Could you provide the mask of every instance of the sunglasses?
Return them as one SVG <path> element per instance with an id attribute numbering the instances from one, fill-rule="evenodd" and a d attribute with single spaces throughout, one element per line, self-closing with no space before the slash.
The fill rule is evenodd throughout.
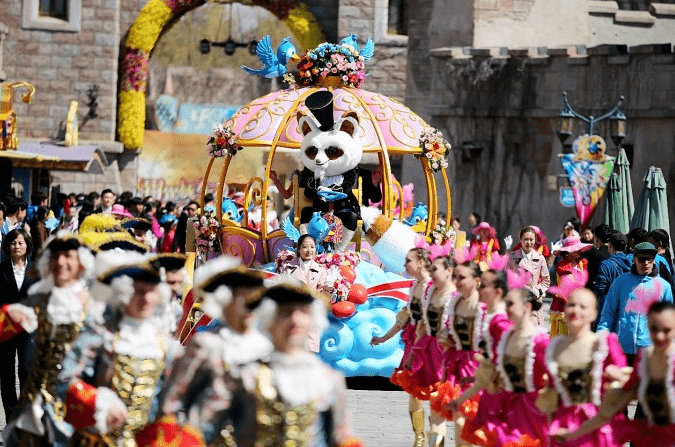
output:
<path id="1" fill-rule="evenodd" d="M 654 262 L 655 258 L 650 256 L 635 256 L 635 259 L 639 262 Z"/>

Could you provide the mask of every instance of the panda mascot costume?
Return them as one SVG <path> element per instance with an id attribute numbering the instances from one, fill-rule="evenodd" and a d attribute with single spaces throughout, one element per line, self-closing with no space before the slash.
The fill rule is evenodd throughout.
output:
<path id="1" fill-rule="evenodd" d="M 359 135 L 359 120 L 356 112 L 347 112 L 335 122 L 333 116 L 333 94 L 325 89 L 309 95 L 304 102 L 306 106 L 319 123 L 318 125 L 312 117 L 299 112 L 297 116 L 299 128 L 304 137 L 301 146 L 301 158 L 304 168 L 299 177 L 298 183 L 307 198 L 312 199 L 312 205 L 301 209 L 301 223 L 308 223 L 315 212 L 327 213 L 332 210 L 335 216 L 341 219 L 343 225 L 342 240 L 335 246 L 338 252 L 346 249 L 355 233 L 360 214 L 360 205 L 352 191 L 358 184 L 358 165 L 362 159 L 363 150 Z"/>

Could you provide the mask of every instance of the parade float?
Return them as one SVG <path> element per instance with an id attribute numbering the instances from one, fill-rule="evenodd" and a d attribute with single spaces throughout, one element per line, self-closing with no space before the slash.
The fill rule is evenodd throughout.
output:
<path id="1" fill-rule="evenodd" d="M 382 335 L 395 324 L 397 312 L 405 306 L 412 281 L 404 277 L 403 258 L 418 238 L 445 243 L 449 222 L 437 221 L 439 193 L 445 195 L 447 208 L 441 211 L 450 216 L 451 197 L 446 168 L 449 145 L 438 131 L 405 106 L 389 97 L 360 88 L 367 78 L 364 65 L 375 50 L 370 39 L 359 52 L 355 36 L 351 35 L 339 44 L 324 43 L 299 58 L 297 74 L 286 73 L 285 64 L 296 57 L 283 41 L 275 54 L 268 39 L 262 39 L 257 52 L 264 66 L 257 74 L 270 77 L 282 76 L 289 87 L 258 98 L 240 109 L 226 122 L 216 128 L 207 145 L 210 160 L 204 176 L 201 194 L 203 209 L 205 193 L 214 193 L 217 206 L 196 225 L 197 251 L 216 251 L 240 258 L 245 265 L 270 272 L 293 256 L 293 235 L 301 223 L 311 226 L 310 218 L 322 219 L 345 240 L 334 240 L 315 258 L 335 274 L 335 286 L 331 303 L 330 326 L 321 337 L 320 356 L 348 376 L 390 376 L 402 357 L 402 344 L 398 335 L 378 346 L 369 345 L 373 335 Z M 380 207 L 356 210 L 358 220 L 352 231 L 334 215 L 351 220 L 331 205 L 318 211 L 299 179 L 303 176 L 281 171 L 279 176 L 291 181 L 293 192 L 291 216 L 280 229 L 269 231 L 267 224 L 253 230 L 248 224 L 253 212 L 261 213 L 262 223 L 268 220 L 268 190 L 273 184 L 270 176 L 279 157 L 290 157 L 313 169 L 317 183 L 326 173 L 325 168 L 320 172 L 307 157 L 307 139 L 324 139 L 324 131 L 338 142 L 325 149 L 332 164 L 335 158 L 329 151 L 341 154 L 357 151 L 358 163 L 362 156 L 376 160 L 382 174 Z M 403 187 L 392 175 L 390 161 L 391 156 L 416 157 L 425 177 L 426 203 L 419 202 L 412 213 L 405 203 Z M 263 174 L 249 179 L 239 193 L 239 206 L 235 207 L 228 197 L 228 179 L 236 175 L 231 169 L 239 151 L 263 151 L 265 161 Z M 329 98 L 331 105 L 321 104 L 328 113 L 327 121 L 318 117 L 316 107 L 308 108 L 308 101 L 316 102 L 317 97 Z M 363 178 L 358 177 L 347 192 L 362 205 Z M 210 176 L 219 171 L 217 191 L 207 191 Z M 329 172 L 326 178 L 351 179 L 346 172 Z M 191 332 L 190 318 L 183 322 L 183 337 Z M 334 145 L 346 144 L 336 151 Z"/>

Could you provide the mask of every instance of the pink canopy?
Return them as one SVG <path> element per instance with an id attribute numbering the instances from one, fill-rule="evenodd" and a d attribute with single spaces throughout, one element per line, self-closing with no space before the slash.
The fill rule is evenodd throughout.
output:
<path id="1" fill-rule="evenodd" d="M 338 119 L 344 112 L 353 111 L 360 117 L 361 139 L 365 152 L 375 152 L 385 148 L 388 153 L 420 153 L 419 138 L 427 123 L 405 106 L 383 95 L 359 89 L 342 87 L 333 89 L 334 98 L 334 118 Z M 314 91 L 325 88 L 308 87 L 297 89 L 276 91 L 250 102 L 229 119 L 224 125 L 231 127 L 237 136 L 237 143 L 244 147 L 269 147 L 299 149 L 302 139 L 296 116 L 297 112 L 309 113 L 304 104 L 304 99 Z"/>

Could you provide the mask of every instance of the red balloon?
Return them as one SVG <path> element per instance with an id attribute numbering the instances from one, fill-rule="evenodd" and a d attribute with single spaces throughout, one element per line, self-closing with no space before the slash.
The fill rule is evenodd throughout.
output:
<path id="1" fill-rule="evenodd" d="M 357 304 L 364 304 L 367 300 L 367 291 L 364 285 L 360 284 L 353 284 L 348 295 L 348 301 Z"/>
<path id="2" fill-rule="evenodd" d="M 343 301 L 332 304 L 332 309 L 333 315 L 339 318 L 346 318 L 351 316 L 355 313 L 356 309 L 356 305 L 352 302 L 348 301 Z"/>
<path id="3" fill-rule="evenodd" d="M 356 274 L 351 266 L 347 265 L 340 265 L 339 268 L 340 273 L 345 280 L 351 284 L 353 284 L 356 278 Z"/>

